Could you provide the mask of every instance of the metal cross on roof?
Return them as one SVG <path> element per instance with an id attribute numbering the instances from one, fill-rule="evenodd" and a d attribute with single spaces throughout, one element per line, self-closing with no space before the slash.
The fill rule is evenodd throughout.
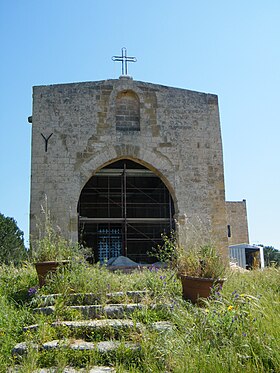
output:
<path id="1" fill-rule="evenodd" d="M 127 50 L 124 46 L 121 50 L 122 52 L 122 56 L 113 56 L 112 59 L 114 61 L 121 61 L 122 63 L 122 75 L 128 75 L 127 72 L 128 72 L 127 65 L 128 62 L 135 62 L 137 61 L 136 57 L 128 57 L 127 54 Z"/>

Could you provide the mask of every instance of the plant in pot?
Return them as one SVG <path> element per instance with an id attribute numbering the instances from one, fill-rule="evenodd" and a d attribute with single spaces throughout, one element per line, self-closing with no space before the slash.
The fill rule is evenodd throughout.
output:
<path id="1" fill-rule="evenodd" d="M 56 229 L 52 226 L 49 211 L 42 208 L 43 213 L 45 216 L 43 227 L 39 227 L 39 238 L 33 242 L 31 250 L 31 256 L 35 264 L 40 286 L 41 287 L 45 284 L 47 276 L 61 266 L 69 264 L 74 259 L 82 257 L 82 252 L 80 249 L 79 245 L 71 243 L 62 236 L 58 227 Z"/>
<path id="2" fill-rule="evenodd" d="M 196 245 L 187 247 L 177 246 L 175 265 L 182 283 L 183 294 L 183 298 L 197 304 L 199 298 L 205 298 L 209 297 L 213 288 L 217 286 L 221 288 L 226 278 L 224 278 L 227 266 L 225 259 L 213 244 L 203 244 L 198 246 Z"/>

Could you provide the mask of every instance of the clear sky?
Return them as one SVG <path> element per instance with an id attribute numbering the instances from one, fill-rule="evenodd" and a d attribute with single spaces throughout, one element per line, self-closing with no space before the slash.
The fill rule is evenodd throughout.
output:
<path id="1" fill-rule="evenodd" d="M 31 134 L 31 127 L 26 118 L 32 114 L 32 86 L 118 78 L 121 73 L 120 63 L 112 62 L 111 56 L 120 54 L 121 47 L 127 46 L 129 56 L 136 56 L 139 62 L 129 65 L 129 73 L 134 79 L 198 91 L 218 94 L 223 141 L 226 193 L 227 200 L 247 200 L 250 242 L 273 246 L 280 249 L 279 217 L 280 199 L 280 152 L 279 148 L 280 128 L 279 102 L 280 72 L 280 0 L 274 0 L 133 0 L 0 0 L 1 75 L 0 106 L 0 172 L 0 212 L 7 216 L 14 217 L 28 240 Z"/>

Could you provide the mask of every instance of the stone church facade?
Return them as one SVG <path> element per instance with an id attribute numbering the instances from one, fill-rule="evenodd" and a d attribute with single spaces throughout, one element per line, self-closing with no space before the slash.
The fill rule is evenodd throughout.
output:
<path id="1" fill-rule="evenodd" d="M 59 226 L 64 236 L 74 241 L 79 241 L 93 248 L 96 261 L 119 255 L 126 255 L 136 261 L 147 262 L 147 250 L 161 242 L 160 234 L 175 228 L 182 242 L 189 226 L 197 228 L 198 222 L 214 239 L 220 249 L 226 254 L 233 227 L 239 216 L 231 212 L 231 205 L 225 203 L 224 167 L 217 95 L 197 92 L 137 81 L 127 76 L 122 76 L 118 79 L 91 82 L 37 86 L 33 87 L 32 149 L 30 231 L 31 240 L 38 235 L 36 222 L 41 216 L 41 206 L 45 205 L 46 195 L 53 223 Z M 246 207 L 238 210 L 242 215 L 243 227 L 237 228 L 248 233 Z M 237 231 L 233 240 L 241 241 Z"/>

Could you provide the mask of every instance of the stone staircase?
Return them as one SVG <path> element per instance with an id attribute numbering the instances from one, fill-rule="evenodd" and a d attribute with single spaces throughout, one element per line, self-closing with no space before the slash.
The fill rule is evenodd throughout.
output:
<path id="1" fill-rule="evenodd" d="M 65 296 L 58 294 L 45 295 L 36 298 L 37 303 L 33 310 L 36 316 L 44 315 L 44 322 L 52 332 L 48 333 L 56 338 L 38 343 L 38 334 L 43 323 L 26 326 L 23 330 L 25 340 L 14 347 L 13 352 L 16 360 L 20 365 L 29 352 L 44 356 L 41 361 L 54 361 L 57 351 L 68 351 L 70 363 L 76 359 L 101 362 L 102 366 L 95 366 L 87 370 L 81 370 L 68 366 L 59 372 L 115 372 L 114 368 L 102 365 L 105 363 L 114 365 L 124 360 L 141 361 L 141 342 L 142 334 L 149 329 L 161 334 L 173 329 L 172 323 L 165 321 L 160 321 L 144 323 L 137 319 L 137 312 L 160 311 L 170 311 L 170 305 L 166 304 L 153 303 L 145 290 L 125 292 L 107 293 L 105 303 L 100 304 L 101 298 L 92 293 L 82 294 L 69 294 Z M 62 308 L 66 315 L 70 314 L 74 315 L 74 320 L 68 320 L 62 319 Z M 37 370 L 33 372 L 56 372 L 55 368 Z M 60 314 L 56 313 L 59 306 Z"/>

